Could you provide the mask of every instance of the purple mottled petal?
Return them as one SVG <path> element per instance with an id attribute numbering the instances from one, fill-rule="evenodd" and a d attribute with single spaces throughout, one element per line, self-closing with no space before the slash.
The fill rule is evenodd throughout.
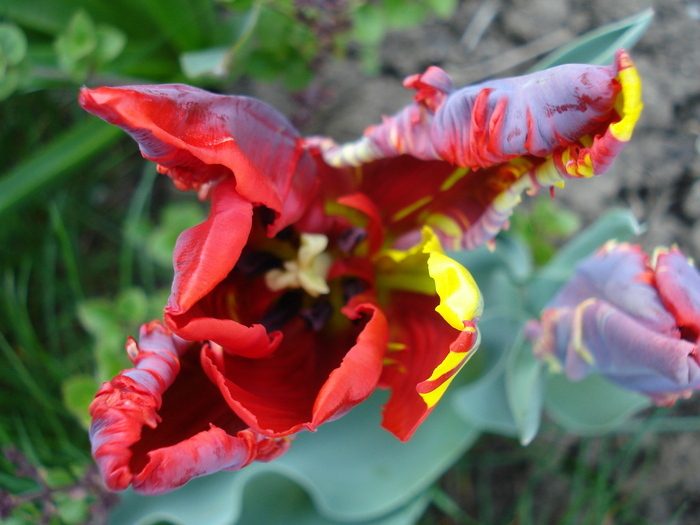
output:
<path id="1" fill-rule="evenodd" d="M 648 265 L 649 259 L 637 245 L 608 243 L 592 256 L 580 263 L 574 275 L 547 307 L 572 307 L 592 297 L 602 300 L 619 309 L 654 331 L 674 337 L 678 334 L 676 322 L 672 314 L 668 312 L 654 285 L 654 274 Z"/>
<path id="2" fill-rule="evenodd" d="M 619 84 L 613 80 L 616 74 L 614 68 L 578 65 L 566 65 L 524 76 L 491 81 L 464 88 L 454 93 L 437 113 L 431 128 L 431 141 L 439 146 L 440 157 L 456 165 L 474 167 L 485 167 L 525 155 L 546 157 L 558 147 L 572 143 L 590 132 L 609 117 L 619 90 Z M 465 122 L 466 115 L 471 115 L 470 122 Z"/>
<path id="3" fill-rule="evenodd" d="M 354 144 L 323 152 L 331 165 L 357 165 L 370 160 L 407 154 L 422 160 L 444 160 L 456 166 L 475 168 L 486 167 L 526 155 L 546 158 L 558 149 L 571 145 L 617 116 L 614 107 L 622 87 L 616 77 L 622 65 L 619 60 L 612 66 L 566 65 L 522 76 L 488 81 L 452 91 L 450 78 L 439 68 L 431 67 L 422 75 L 410 76 L 405 85 L 418 91 L 414 102 L 392 117 L 385 117 L 382 124 L 368 128 L 363 139 Z"/>
<path id="4" fill-rule="evenodd" d="M 567 376 L 577 382 L 593 371 L 600 373 L 621 386 L 649 394 L 663 393 L 680 393 L 700 387 L 700 366 L 695 358 L 697 346 L 687 341 L 657 333 L 609 304 L 599 300 L 590 300 L 576 307 L 559 309 L 555 318 L 557 324 L 553 325 L 543 318 L 544 330 L 550 335 L 544 340 L 554 346 L 543 353 L 553 354 L 563 363 Z"/>
<path id="5" fill-rule="evenodd" d="M 443 71 L 433 67 L 423 74 L 409 77 L 404 85 L 417 91 L 413 103 L 392 117 L 384 117 L 382 124 L 368 128 L 359 141 L 339 145 L 330 140 L 316 142 L 328 164 L 340 168 L 355 167 L 362 170 L 363 182 L 380 179 L 378 185 L 402 189 L 388 192 L 363 189 L 368 195 L 380 194 L 379 199 L 396 201 L 388 205 L 390 226 L 402 245 L 417 236 L 407 226 L 416 219 L 432 227 L 444 245 L 454 250 L 475 248 L 492 240 L 508 223 L 508 219 L 524 193 L 532 195 L 544 188 L 563 187 L 567 179 L 592 177 L 606 172 L 631 136 L 642 109 L 641 82 L 626 52 L 619 50 L 612 66 L 569 65 L 520 77 L 495 80 L 457 90 Z M 411 171 L 421 172 L 421 179 L 413 180 Z M 377 171 L 382 173 L 381 179 L 370 176 Z"/>

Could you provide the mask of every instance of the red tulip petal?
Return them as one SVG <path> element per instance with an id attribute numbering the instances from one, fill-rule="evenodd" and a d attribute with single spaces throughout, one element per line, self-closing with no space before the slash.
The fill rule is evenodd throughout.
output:
<path id="1" fill-rule="evenodd" d="M 122 490 L 131 484 L 138 493 L 155 494 L 170 491 L 195 477 L 226 469 L 239 469 L 256 459 L 268 460 L 284 453 L 288 447 L 287 440 L 270 440 L 251 431 L 228 407 L 215 387 L 209 382 L 198 363 L 197 347 L 173 335 L 161 323 L 153 322 L 142 326 L 138 345 L 132 338 L 126 345 L 135 366 L 101 386 L 89 410 L 93 420 L 90 432 L 93 453 L 107 486 L 114 490 Z"/>
<path id="2" fill-rule="evenodd" d="M 226 349 L 216 346 L 207 347 L 202 356 L 202 365 L 213 382 L 218 386 L 229 405 L 251 428 L 268 436 L 285 436 L 306 428 L 312 430 L 324 422 L 340 416 L 370 395 L 377 385 L 381 372 L 387 337 L 387 325 L 383 313 L 370 303 L 359 303 L 342 310 L 355 322 L 343 333 L 313 332 L 304 320 L 298 318 L 288 323 L 283 330 L 284 338 L 278 349 L 266 359 L 249 359 L 235 355 L 237 348 Z"/>
<path id="3" fill-rule="evenodd" d="M 459 332 L 449 325 L 435 310 L 439 302 L 438 298 L 422 294 L 406 292 L 394 292 L 391 305 L 387 312 L 391 325 L 391 341 L 381 382 L 383 386 L 391 388 L 391 396 L 384 409 L 382 426 L 403 441 L 407 441 L 436 405 L 428 394 L 439 389 L 454 376 L 471 356 L 478 343 L 478 332 L 473 328 Z"/>
<path id="4" fill-rule="evenodd" d="M 251 232 L 253 211 L 252 205 L 237 193 L 235 183 L 228 179 L 217 185 L 213 193 L 210 213 L 206 221 L 185 231 L 178 237 L 173 257 L 175 274 L 172 290 L 166 311 L 174 317 L 184 313 L 225 279 L 237 262 Z"/>
<path id="5" fill-rule="evenodd" d="M 173 331 L 187 340 L 211 340 L 223 345 L 237 347 L 241 354 L 251 357 L 260 357 L 268 354 L 276 348 L 279 338 L 276 334 L 269 335 L 264 327 L 258 324 L 247 326 L 233 319 L 229 308 L 208 309 L 203 306 L 208 295 L 225 280 L 236 264 L 248 240 L 252 225 L 252 205 L 238 194 L 233 180 L 224 180 L 214 188 L 210 213 L 206 221 L 183 232 L 178 238 L 174 255 L 175 275 L 169 300 L 165 310 L 165 320 Z"/>
<path id="6" fill-rule="evenodd" d="M 682 338 L 694 343 L 700 343 L 700 274 L 676 247 L 669 250 L 657 250 L 653 257 L 655 261 L 654 274 L 655 281 L 659 294 L 664 305 L 674 317 Z"/>
<path id="7" fill-rule="evenodd" d="M 308 428 L 314 429 L 327 421 L 336 419 L 367 398 L 375 389 L 381 376 L 384 354 L 387 346 L 389 330 L 386 318 L 381 310 L 373 304 L 361 301 L 361 296 L 355 296 L 341 311 L 352 321 L 361 321 L 365 316 L 369 318 L 362 332 L 357 336 L 355 345 L 347 352 L 339 367 L 332 371 L 316 397 L 313 409 L 313 418 Z"/>
<path id="8" fill-rule="evenodd" d="M 158 163 L 160 171 L 168 174 L 180 189 L 200 189 L 203 185 L 234 176 L 237 192 L 249 202 L 266 206 L 277 213 L 277 220 L 271 228 L 272 235 L 297 220 L 312 200 L 318 183 L 313 159 L 305 149 L 298 133 L 284 116 L 271 107 L 257 100 L 245 97 L 219 95 L 186 85 L 171 84 L 154 86 L 101 87 L 93 90 L 82 89 L 79 101 L 86 110 L 124 129 L 138 142 L 144 157 Z"/>

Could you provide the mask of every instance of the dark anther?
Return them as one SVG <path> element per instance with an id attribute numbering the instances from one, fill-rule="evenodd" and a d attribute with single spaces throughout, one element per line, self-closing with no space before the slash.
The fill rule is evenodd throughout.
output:
<path id="1" fill-rule="evenodd" d="M 353 297 L 359 294 L 364 292 L 366 288 L 364 284 L 360 279 L 356 278 L 349 278 L 344 280 L 342 284 L 344 303 L 346 303 Z"/>
<path id="2" fill-rule="evenodd" d="M 295 231 L 293 227 L 291 226 L 287 226 L 275 235 L 276 239 L 284 241 L 288 241 L 294 238 Z"/>
<path id="3" fill-rule="evenodd" d="M 261 324 L 266 328 L 267 332 L 271 332 L 282 329 L 286 323 L 290 321 L 298 313 L 302 303 L 302 296 L 300 292 L 296 291 L 284 293 L 275 304 L 268 309 L 261 320 Z"/>
<path id="4" fill-rule="evenodd" d="M 310 307 L 302 311 L 300 315 L 309 325 L 310 328 L 315 331 L 320 331 L 333 314 L 333 309 L 329 302 L 325 300 L 319 300 Z"/>
<path id="5" fill-rule="evenodd" d="M 264 206 L 260 206 L 259 208 L 256 208 L 256 212 L 258 212 L 262 225 L 266 227 L 274 223 L 276 219 L 276 215 L 275 211 L 269 208 Z"/>
<path id="6" fill-rule="evenodd" d="M 246 276 L 253 276 L 265 273 L 271 269 L 282 267 L 282 260 L 270 253 L 259 251 L 242 253 L 234 269 Z"/>
<path id="7" fill-rule="evenodd" d="M 363 240 L 366 238 L 367 234 L 363 228 L 353 227 L 344 231 L 338 239 L 337 244 L 338 248 L 345 253 L 351 253 L 356 246 Z"/>

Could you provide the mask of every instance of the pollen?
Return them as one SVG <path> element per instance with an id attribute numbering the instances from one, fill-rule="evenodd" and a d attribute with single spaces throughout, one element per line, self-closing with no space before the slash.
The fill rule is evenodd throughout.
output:
<path id="1" fill-rule="evenodd" d="M 330 289 L 326 280 L 332 263 L 332 257 L 325 251 L 328 245 L 328 239 L 325 235 L 317 234 L 301 233 L 301 241 L 296 260 L 285 261 L 282 268 L 276 268 L 267 272 L 265 276 L 266 284 L 271 291 L 278 291 L 289 288 L 301 288 L 313 297 L 330 293 Z"/>

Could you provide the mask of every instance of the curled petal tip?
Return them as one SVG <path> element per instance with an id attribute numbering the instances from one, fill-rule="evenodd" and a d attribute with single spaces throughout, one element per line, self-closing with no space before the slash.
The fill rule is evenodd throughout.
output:
<path id="1" fill-rule="evenodd" d="M 164 493 L 184 484 L 192 478 L 225 469 L 239 469 L 259 458 L 266 460 L 276 458 L 288 449 L 288 442 L 263 436 L 245 427 L 244 423 L 218 397 L 218 392 L 208 381 L 198 362 L 197 348 L 174 335 L 160 321 L 142 325 L 138 343 L 132 339 L 128 343 L 136 368 L 125 370 L 109 382 L 102 385 L 90 407 L 91 422 L 90 435 L 93 454 L 108 488 L 121 491 L 131 484 L 137 492 L 148 494 Z"/>

